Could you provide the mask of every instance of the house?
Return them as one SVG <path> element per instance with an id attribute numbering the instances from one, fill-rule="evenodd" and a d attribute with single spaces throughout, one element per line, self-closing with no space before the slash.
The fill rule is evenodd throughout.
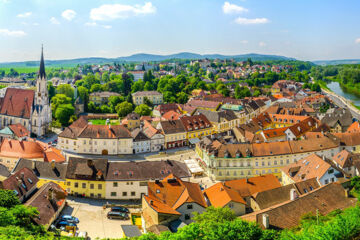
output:
<path id="1" fill-rule="evenodd" d="M 161 104 L 155 107 L 153 111 L 153 115 L 157 117 L 160 117 L 166 113 L 170 111 L 174 111 L 175 112 L 180 113 L 180 109 L 178 105 L 179 104 L 173 103 L 168 103 L 164 104 Z"/>
<path id="2" fill-rule="evenodd" d="M 313 179 L 309 179 L 291 184 L 259 192 L 251 195 L 250 201 L 251 209 L 254 211 L 258 211 L 287 201 L 294 197 L 302 195 L 312 191 L 320 187 L 319 183 L 318 183 L 316 178 L 311 178 Z"/>
<path id="3" fill-rule="evenodd" d="M 122 232 L 123 233 L 122 238 L 129 238 L 138 237 L 142 235 L 142 234 L 139 229 L 136 225 L 120 225 Z"/>
<path id="4" fill-rule="evenodd" d="M 61 188 L 66 189 L 66 178 L 67 164 L 58 163 L 54 161 L 50 162 L 46 162 L 26 159 L 21 159 L 18 160 L 18 161 L 12 172 L 14 173 L 21 169 L 26 168 L 30 169 L 34 172 L 38 179 L 37 186 L 39 188 L 43 186 L 45 184 L 49 182 L 53 182 L 60 186 Z"/>
<path id="5" fill-rule="evenodd" d="M 43 136 L 48 132 L 52 117 L 48 92 L 43 52 L 41 52 L 41 56 L 39 72 L 36 82 L 36 91 L 32 90 L 16 88 L 7 88 L 4 96 L 0 102 L 0 128 L 3 128 L 9 125 L 20 123 L 32 133 L 38 136 Z"/>
<path id="6" fill-rule="evenodd" d="M 67 185 L 66 190 L 70 195 L 90 197 L 93 198 L 105 198 L 105 181 L 108 168 L 108 161 L 105 159 L 90 159 L 78 158 L 70 157 L 68 163 L 66 175 L 66 181 Z"/>
<path id="7" fill-rule="evenodd" d="M 43 225 L 47 230 L 51 225 L 58 217 L 65 206 L 66 202 L 66 197 L 67 195 L 64 189 L 57 184 L 53 182 L 48 182 L 41 187 L 37 191 L 24 205 L 34 207 L 39 211 L 39 215 L 32 220 L 39 225 Z"/>
<path id="8" fill-rule="evenodd" d="M 173 120 L 177 120 L 183 115 L 179 113 L 172 110 L 171 110 L 167 112 L 162 115 L 162 118 L 165 120 L 169 120 L 167 121 Z"/>
<path id="9" fill-rule="evenodd" d="M 339 178 L 344 176 L 339 169 L 334 166 L 323 157 L 323 158 L 316 154 L 312 154 L 312 155 L 293 163 L 286 166 L 281 169 L 282 173 L 282 181 L 284 185 L 294 183 L 308 179 L 312 178 L 316 178 L 320 185 L 325 185 L 331 182 L 336 182 Z"/>
<path id="10" fill-rule="evenodd" d="M 330 128 L 332 133 L 335 133 L 344 132 L 349 128 L 352 123 L 352 119 L 353 119 L 352 115 L 349 109 L 339 108 L 330 108 L 332 109 L 328 109 L 325 115 L 321 120 L 321 123 L 326 123 Z"/>
<path id="11" fill-rule="evenodd" d="M 153 127 L 150 123 L 146 121 L 144 125 L 144 129 L 143 131 L 146 136 L 150 139 L 150 151 L 153 152 L 159 151 L 164 149 L 165 139 L 164 135 L 161 132 L 161 130 L 159 130 Z"/>
<path id="12" fill-rule="evenodd" d="M 197 108 L 205 110 L 213 111 L 217 111 L 221 105 L 221 103 L 216 101 L 200 100 L 194 99 L 190 99 L 186 104 L 186 105 Z"/>
<path id="13" fill-rule="evenodd" d="M 101 92 L 94 92 L 90 93 L 89 98 L 90 101 L 95 103 L 95 105 L 100 106 L 100 105 L 104 105 L 108 104 L 109 98 L 112 96 L 121 96 L 121 94 L 114 92 L 105 91 Z"/>
<path id="14" fill-rule="evenodd" d="M 97 125 L 89 124 L 85 116 L 82 116 L 68 127 L 65 128 L 58 136 L 58 143 L 59 147 L 65 154 L 69 153 L 92 154 L 110 155 L 125 154 L 133 154 L 133 139 L 129 130 L 122 125 Z"/>
<path id="15" fill-rule="evenodd" d="M 135 154 L 139 153 L 150 152 L 151 143 L 151 139 L 143 132 L 142 127 L 141 128 L 137 128 L 132 131 L 131 134 L 133 138 L 133 153 Z"/>
<path id="16" fill-rule="evenodd" d="M 126 72 L 132 74 L 134 78 L 134 82 L 136 82 L 142 79 L 143 79 L 143 78 L 145 71 L 130 71 Z"/>
<path id="17" fill-rule="evenodd" d="M 246 212 L 246 203 L 245 201 L 237 191 L 225 185 L 227 184 L 220 182 L 219 182 L 204 190 L 204 194 L 205 198 L 206 199 L 209 206 L 219 207 L 223 208 L 224 207 L 229 207 L 238 216 L 244 215 Z"/>
<path id="18" fill-rule="evenodd" d="M 124 125 L 129 129 L 134 129 L 140 127 L 141 120 L 140 119 L 140 115 L 134 112 L 131 113 L 130 113 L 122 120 L 121 124 Z"/>
<path id="19" fill-rule="evenodd" d="M 25 202 L 37 189 L 37 185 L 38 179 L 34 173 L 28 168 L 22 168 L 10 176 L 0 183 L 0 188 L 2 189 L 13 190 L 15 194 L 19 199 L 20 202 Z"/>
<path id="20" fill-rule="evenodd" d="M 202 213 L 207 206 L 205 199 L 201 190 L 199 184 L 190 182 L 183 181 L 172 174 L 171 174 L 162 180 L 148 183 L 148 195 L 144 195 L 142 199 L 142 216 L 145 221 L 145 228 L 160 224 L 167 225 L 171 222 L 179 219 L 186 224 L 192 223 L 193 212 Z"/>
<path id="21" fill-rule="evenodd" d="M 303 120 L 298 123 L 296 123 L 288 128 L 285 132 L 287 140 L 295 140 L 299 138 L 304 135 L 304 134 L 317 128 L 318 127 L 318 123 L 317 122 L 314 118 L 310 117 L 307 118 Z"/>
<path id="22" fill-rule="evenodd" d="M 171 160 L 153 161 L 129 162 L 108 162 L 108 172 L 105 180 L 106 184 L 106 192 L 105 199 L 138 200 L 143 196 L 148 194 L 148 182 L 158 180 L 162 180 L 170 174 L 173 174 L 177 176 L 181 179 L 189 179 L 191 176 L 185 164 L 181 162 Z"/>
<path id="23" fill-rule="evenodd" d="M 152 104 L 157 105 L 164 103 L 163 102 L 163 94 L 159 92 L 155 91 L 137 91 L 139 92 L 132 93 L 133 103 L 136 105 L 144 104 L 144 99 L 147 98 Z"/>
<path id="24" fill-rule="evenodd" d="M 178 147 L 182 147 L 187 145 L 186 131 L 184 126 L 181 120 L 173 120 L 169 121 L 162 121 L 158 124 L 157 129 L 161 129 L 163 131 L 164 135 L 164 143 L 165 149 L 169 149 Z"/>
<path id="25" fill-rule="evenodd" d="M 347 191 L 338 183 L 331 183 L 299 196 L 295 196 L 291 199 L 285 202 L 242 216 L 240 217 L 244 220 L 254 222 L 264 229 L 289 229 L 297 226 L 300 222 L 302 216 L 310 212 L 314 215 L 318 214 L 323 216 L 335 210 L 342 210 L 355 205 L 357 200 L 349 197 Z"/>
<path id="26" fill-rule="evenodd" d="M 194 115 L 201 114 L 203 114 L 211 123 L 214 127 L 214 131 L 217 133 L 226 132 L 233 129 L 235 127 L 241 126 L 240 125 L 240 120 L 233 111 L 229 110 L 218 111 L 214 112 L 209 110 L 197 109 L 194 113 Z"/>
<path id="27" fill-rule="evenodd" d="M 186 131 L 186 137 L 189 141 L 191 144 L 191 141 L 196 141 L 193 143 L 195 143 L 201 138 L 204 136 L 208 136 L 213 134 L 215 132 L 212 125 L 205 115 L 201 114 L 197 114 L 199 115 L 188 116 L 184 116 L 179 119 L 182 123 Z"/>
<path id="28" fill-rule="evenodd" d="M 18 123 L 16 124 L 8 125 L 8 126 L 0 130 L 0 135 L 1 139 L 4 138 L 8 138 L 20 140 L 25 139 L 28 137 L 30 137 L 30 133 L 28 129 L 25 128 L 22 124 Z"/>
<path id="29" fill-rule="evenodd" d="M 355 132 L 360 131 L 360 123 L 357 121 L 354 122 L 348 127 L 347 132 Z"/>
<path id="30" fill-rule="evenodd" d="M 341 169 L 344 173 L 349 175 L 351 177 L 358 175 L 356 170 L 356 163 L 360 161 L 360 155 L 349 151 L 345 149 L 343 150 L 337 154 L 331 159 L 334 164 L 335 164 L 337 168 Z"/>

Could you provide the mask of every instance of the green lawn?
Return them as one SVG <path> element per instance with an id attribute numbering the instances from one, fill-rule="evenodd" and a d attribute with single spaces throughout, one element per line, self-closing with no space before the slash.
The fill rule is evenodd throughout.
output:
<path id="1" fill-rule="evenodd" d="M 104 125 L 106 124 L 106 120 L 102 119 L 92 119 L 88 121 L 90 122 L 94 125 Z M 116 119 L 111 119 L 110 122 L 111 125 L 120 125 L 120 123 L 118 119 L 114 120 Z"/>

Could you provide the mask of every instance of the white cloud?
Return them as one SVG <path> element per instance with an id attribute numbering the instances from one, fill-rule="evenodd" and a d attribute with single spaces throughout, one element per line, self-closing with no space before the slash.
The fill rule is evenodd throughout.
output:
<path id="1" fill-rule="evenodd" d="M 64 11 L 63 11 L 61 15 L 62 15 L 63 18 L 69 21 L 71 21 L 75 18 L 76 14 L 76 12 L 74 10 L 68 9 Z"/>
<path id="2" fill-rule="evenodd" d="M 259 42 L 259 46 L 261 47 L 265 47 L 267 44 L 264 42 Z"/>
<path id="3" fill-rule="evenodd" d="M 235 23 L 244 25 L 255 24 L 264 24 L 269 22 L 270 21 L 266 18 L 256 18 L 252 19 L 239 17 L 235 19 Z"/>
<path id="4" fill-rule="evenodd" d="M 360 44 L 360 38 L 357 38 L 355 41 L 356 44 Z"/>
<path id="5" fill-rule="evenodd" d="M 106 20 L 121 19 L 128 18 L 128 17 L 141 15 L 152 14 L 156 12 L 156 8 L 153 6 L 151 2 L 147 2 L 143 5 L 141 5 L 137 4 L 132 6 L 133 5 L 113 4 L 109 4 L 101 5 L 100 7 L 91 9 L 90 14 L 90 18 L 93 20 L 99 20 L 101 21 Z"/>
<path id="6" fill-rule="evenodd" d="M 0 35 L 6 36 L 17 37 L 22 37 L 26 35 L 27 34 L 23 31 L 19 30 L 13 30 L 13 31 L 6 29 L 0 29 Z"/>
<path id="7" fill-rule="evenodd" d="M 248 40 L 241 40 L 240 43 L 244 44 L 248 44 Z"/>
<path id="8" fill-rule="evenodd" d="M 32 14 L 32 12 L 27 12 L 19 14 L 18 13 L 17 17 L 22 18 L 26 18 L 31 16 Z"/>
<path id="9" fill-rule="evenodd" d="M 222 8 L 224 13 L 227 14 L 237 13 L 246 12 L 249 10 L 241 6 L 234 4 L 228 3 L 230 2 L 225 2 Z"/>
<path id="10" fill-rule="evenodd" d="M 1 3 L 5 4 L 10 3 L 10 0 L 0 0 L 0 4 Z"/>
<path id="11" fill-rule="evenodd" d="M 51 23 L 54 24 L 60 24 L 60 23 L 55 17 L 51 17 L 50 20 Z"/>
<path id="12" fill-rule="evenodd" d="M 110 29 L 113 27 L 110 25 L 102 25 L 98 24 L 95 22 L 89 22 L 85 23 L 85 26 L 94 27 L 96 27 L 97 26 L 105 28 L 106 29 Z"/>

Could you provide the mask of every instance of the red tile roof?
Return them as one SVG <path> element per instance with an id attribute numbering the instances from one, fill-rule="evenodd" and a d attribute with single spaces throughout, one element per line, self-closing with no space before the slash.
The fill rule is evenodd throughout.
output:
<path id="1" fill-rule="evenodd" d="M 34 92 L 35 91 L 31 90 L 12 88 L 8 88 L 3 99 L 0 110 L 0 114 L 18 117 L 24 118 L 28 118 L 29 119 L 31 115 L 31 111 L 34 100 Z"/>
<path id="2" fill-rule="evenodd" d="M 184 126 L 187 131 L 193 131 L 208 128 L 212 127 L 212 125 L 208 119 L 202 114 L 198 114 L 200 115 L 188 116 L 184 116 L 180 118 L 180 119 Z"/>
<path id="3" fill-rule="evenodd" d="M 16 137 L 20 138 L 28 136 L 30 136 L 30 133 L 22 124 L 18 123 L 17 124 L 13 124 L 8 126 L 14 134 Z"/>
<path id="4" fill-rule="evenodd" d="M 24 158 L 43 158 L 44 149 L 36 142 L 30 141 L 23 141 L 6 139 L 6 137 L 2 142 L 0 148 L 0 155 L 3 156 L 9 157 Z"/>
<path id="5" fill-rule="evenodd" d="M 232 201 L 244 204 L 246 204 L 245 200 L 242 198 L 238 192 L 220 182 L 204 190 L 204 194 L 206 195 L 210 202 L 212 206 L 217 207 L 223 207 Z"/>
<path id="6" fill-rule="evenodd" d="M 181 114 L 172 110 L 169 111 L 162 115 L 162 119 L 163 118 L 166 120 L 178 120 L 180 118 Z"/>

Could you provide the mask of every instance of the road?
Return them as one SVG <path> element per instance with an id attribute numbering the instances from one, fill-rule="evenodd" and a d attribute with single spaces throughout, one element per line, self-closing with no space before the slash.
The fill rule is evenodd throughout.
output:
<path id="1" fill-rule="evenodd" d="M 344 108 L 348 108 L 351 112 L 354 118 L 358 119 L 359 121 L 360 117 L 360 110 L 355 107 L 351 104 L 351 101 L 328 90 L 322 89 L 322 93 L 328 96 L 334 103 L 340 107 Z"/>

